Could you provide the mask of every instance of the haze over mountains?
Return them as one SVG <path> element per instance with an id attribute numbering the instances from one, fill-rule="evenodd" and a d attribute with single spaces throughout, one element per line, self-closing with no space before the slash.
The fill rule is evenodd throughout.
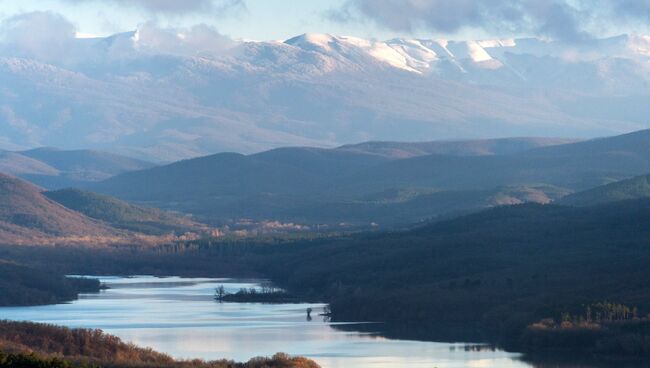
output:
<path id="1" fill-rule="evenodd" d="M 225 151 L 248 153 L 284 146 L 332 146 L 370 140 L 415 141 L 457 138 L 479 138 L 511 136 L 589 137 L 611 135 L 648 127 L 650 64 L 650 37 L 641 35 L 627 35 L 573 45 L 536 39 L 465 41 L 396 39 L 384 42 L 321 34 L 306 34 L 284 41 L 254 42 L 226 42 L 215 37 L 210 49 L 196 49 L 191 42 L 193 35 L 167 32 L 145 26 L 137 31 L 104 38 L 70 40 L 70 52 L 53 58 L 21 52 L 0 57 L 0 148 L 14 150 L 45 146 L 73 149 L 84 147 L 106 150 L 156 162 L 171 161 Z"/>
<path id="2" fill-rule="evenodd" d="M 548 203 L 569 194 L 650 172 L 650 129 L 620 136 L 561 144 L 563 140 L 523 139 L 467 142 L 393 143 L 369 143 L 330 149 L 304 147 L 282 148 L 251 155 L 223 153 L 122 174 L 88 186 L 90 190 L 149 205 L 191 213 L 218 222 L 241 218 L 335 224 L 347 222 L 367 225 L 376 222 L 382 225 L 422 221 L 438 216 L 476 210 L 492 206 L 528 202 Z"/>
<path id="3" fill-rule="evenodd" d="M 52 189 L 74 186 L 79 186 L 86 182 L 100 181 L 121 173 L 149 168 L 155 165 L 151 163 L 105 152 L 89 150 L 62 150 L 54 148 L 39 148 L 30 150 L 17 152 L 5 151 L 0 151 L 0 173 L 18 176 L 40 186 Z"/>
<path id="4" fill-rule="evenodd" d="M 250 155 L 222 153 L 156 166 L 142 161 L 96 151 L 68 151 L 41 149 L 23 152 L 5 152 L 4 170 L 53 190 L 42 194 L 72 210 L 113 227 L 156 235 L 190 232 L 207 233 L 209 228 L 188 218 L 161 211 L 157 208 L 185 213 L 216 226 L 237 225 L 250 221 L 258 225 L 270 221 L 299 226 L 324 225 L 336 227 L 398 226 L 471 212 L 491 207 L 531 202 L 589 205 L 623 199 L 646 197 L 647 188 L 632 177 L 650 173 L 650 129 L 623 135 L 583 141 L 555 138 L 510 138 L 479 140 L 416 142 L 369 142 L 328 149 L 309 147 L 284 147 Z M 79 188 L 60 190 L 62 186 Z"/>

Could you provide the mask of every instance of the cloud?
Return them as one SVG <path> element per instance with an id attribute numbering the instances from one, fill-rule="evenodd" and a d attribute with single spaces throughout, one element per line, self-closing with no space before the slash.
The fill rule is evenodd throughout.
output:
<path id="1" fill-rule="evenodd" d="M 138 8 L 156 15 L 179 16 L 193 14 L 210 14 L 220 16 L 247 10 L 245 0 L 63 0 L 72 3 L 78 3 L 91 1 L 108 5 L 114 5 L 124 7 Z"/>
<path id="2" fill-rule="evenodd" d="M 203 24 L 196 25 L 189 28 L 166 28 L 160 27 L 153 22 L 149 22 L 140 26 L 134 36 L 134 47 L 139 51 L 157 54 L 162 54 L 188 56 L 195 56 L 203 54 L 214 55 L 219 54 L 235 46 L 237 43 L 227 36 L 220 33 L 213 27 Z"/>
<path id="3" fill-rule="evenodd" d="M 6 19 L 0 22 L 0 53 L 20 57 L 29 57 L 41 60 L 50 61 L 60 59 L 69 53 L 74 41 L 76 29 L 74 25 L 62 16 L 52 12 L 42 12 L 41 11 L 20 14 Z"/>
<path id="4" fill-rule="evenodd" d="M 483 0 L 347 0 L 341 7 L 327 12 L 326 17 L 335 22 L 356 22 L 371 21 L 379 26 L 390 30 L 410 33 L 423 30 L 453 34 L 469 29 L 478 29 L 488 33 L 499 35 L 506 33 L 520 35 L 525 34 L 550 38 L 567 42 L 579 42 L 592 38 L 594 25 L 610 24 L 617 21 L 616 15 L 641 20 L 647 20 L 650 13 L 650 0 L 515 0 L 505 1 Z"/>
<path id="5" fill-rule="evenodd" d="M 197 56 L 222 54 L 238 44 L 229 37 L 222 34 L 214 27 L 204 24 L 184 28 L 162 27 L 152 20 L 139 26 L 132 37 L 123 35 L 113 38 L 106 48 L 95 47 L 93 43 L 79 42 L 76 38 L 76 28 L 72 23 L 59 14 L 51 12 L 31 12 L 10 17 L 0 22 L 0 56 L 28 58 L 64 67 L 73 66 L 82 63 L 107 61 L 130 58 L 140 53 L 153 55 Z"/>

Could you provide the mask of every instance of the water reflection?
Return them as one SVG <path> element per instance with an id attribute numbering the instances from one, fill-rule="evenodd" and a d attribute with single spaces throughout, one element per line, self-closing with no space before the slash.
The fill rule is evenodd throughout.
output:
<path id="1" fill-rule="evenodd" d="M 355 323 L 333 323 L 323 320 L 324 305 L 311 303 L 291 304 L 254 304 L 218 303 L 213 300 L 215 288 L 223 284 L 229 294 L 243 288 L 259 287 L 259 280 L 157 278 L 144 276 L 129 278 L 110 277 L 101 279 L 111 288 L 96 294 L 83 295 L 79 300 L 69 304 L 47 306 L 12 308 L 0 308 L 0 319 L 27 320 L 57 324 L 72 327 L 100 328 L 123 339 L 167 353 L 177 358 L 232 359 L 243 361 L 259 355 L 271 355 L 279 351 L 313 358 L 324 367 L 415 367 L 461 368 L 476 367 L 522 368 L 526 367 L 601 368 L 600 366 L 546 365 L 522 360 L 518 354 L 507 353 L 486 345 L 440 343 L 382 338 L 372 332 L 381 326 Z M 312 309 L 311 320 L 305 312 Z"/>

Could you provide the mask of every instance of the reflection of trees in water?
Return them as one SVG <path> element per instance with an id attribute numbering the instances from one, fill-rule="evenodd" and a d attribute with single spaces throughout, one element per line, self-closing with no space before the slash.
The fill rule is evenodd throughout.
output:
<path id="1" fill-rule="evenodd" d="M 476 352 L 494 352 L 498 350 L 497 346 L 490 344 L 464 344 L 466 345 L 458 346 L 454 345 L 450 346 L 449 350 L 452 351 Z"/>
<path id="2" fill-rule="evenodd" d="M 396 324 L 377 322 L 361 322 L 357 323 L 348 323 L 340 325 L 332 325 L 333 328 L 344 331 L 371 334 L 384 338 L 400 340 L 408 340 L 428 342 L 450 342 L 465 341 L 484 342 L 486 343 L 466 344 L 469 346 L 488 346 L 496 340 L 482 329 L 470 328 L 462 328 L 457 326 L 422 324 Z M 330 322 L 348 322 L 334 319 Z M 497 350 L 499 345 L 492 344 Z M 457 346 L 464 346 L 460 344 Z"/>
<path id="3" fill-rule="evenodd" d="M 350 332 L 357 332 L 365 336 L 380 339 L 387 338 L 391 339 L 442 342 L 459 341 L 491 341 L 490 336 L 483 334 L 480 330 L 460 329 L 449 326 L 428 326 L 394 325 L 383 323 L 357 323 L 355 324 L 332 325 L 331 327 L 338 330 Z M 650 360 L 627 360 L 615 359 L 609 360 L 602 357 L 594 357 L 588 354 L 572 353 L 563 354 L 557 353 L 533 354 L 525 354 L 517 359 L 527 364 L 532 368 L 650 368 Z M 455 344 L 449 347 L 450 351 L 465 352 L 494 352 L 500 350 L 500 345 L 487 343 L 485 344 Z"/>
<path id="4" fill-rule="evenodd" d="M 525 354 L 518 359 L 528 364 L 533 368 L 645 368 L 650 367 L 650 360 L 620 359 L 615 358 L 609 359 L 605 357 L 596 357 L 587 353 L 582 354 L 573 352 L 571 353 L 557 353 L 535 354 Z"/>

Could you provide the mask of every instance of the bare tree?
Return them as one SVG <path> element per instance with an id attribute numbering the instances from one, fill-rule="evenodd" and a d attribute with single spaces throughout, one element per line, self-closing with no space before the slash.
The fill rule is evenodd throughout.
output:
<path id="1" fill-rule="evenodd" d="M 221 285 L 217 287 L 215 291 L 215 299 L 219 301 L 220 302 L 222 302 L 224 297 L 225 297 L 226 293 L 225 287 L 222 285 Z"/>

